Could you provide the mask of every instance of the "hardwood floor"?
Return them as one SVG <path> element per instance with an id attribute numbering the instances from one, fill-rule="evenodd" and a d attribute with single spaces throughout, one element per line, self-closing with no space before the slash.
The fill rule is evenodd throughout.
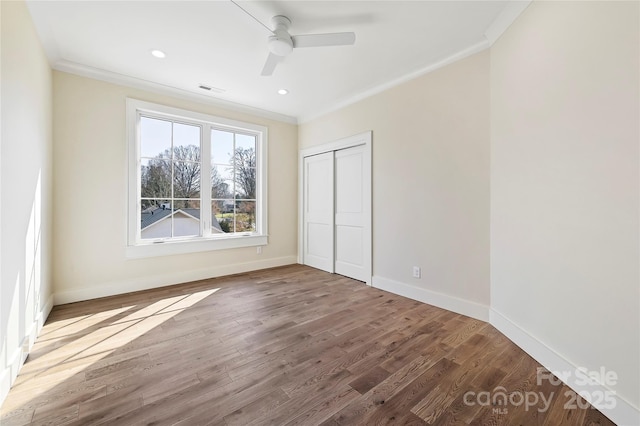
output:
<path id="1" fill-rule="evenodd" d="M 489 324 L 365 286 L 350 279 L 297 265 L 55 307 L 0 411 L 2 426 L 29 424 L 90 424 L 267 425 L 399 424 L 556 425 L 613 424 L 596 409 L 565 409 L 568 388 L 543 381 L 539 386 L 535 377 L 538 364 Z M 490 405 L 481 395 L 496 397 L 502 390 L 513 403 Z M 541 400 L 527 409 L 520 396 L 551 398 L 547 411 Z"/>

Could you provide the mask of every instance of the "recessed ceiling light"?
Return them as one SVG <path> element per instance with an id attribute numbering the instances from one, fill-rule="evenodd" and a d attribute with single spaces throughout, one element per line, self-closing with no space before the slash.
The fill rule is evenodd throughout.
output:
<path id="1" fill-rule="evenodd" d="M 289 93 L 288 90 L 284 89 L 279 89 L 277 93 L 281 95 L 285 95 Z"/>
<path id="2" fill-rule="evenodd" d="M 163 51 L 155 49 L 151 51 L 151 55 L 157 58 L 165 58 L 166 56 L 166 55 Z"/>

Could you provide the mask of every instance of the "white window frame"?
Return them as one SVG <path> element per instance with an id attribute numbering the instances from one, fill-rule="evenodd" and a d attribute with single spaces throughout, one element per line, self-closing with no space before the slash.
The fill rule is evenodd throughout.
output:
<path id="1" fill-rule="evenodd" d="M 254 246 L 263 246 L 268 243 L 267 220 L 267 127 L 148 102 L 127 98 L 126 103 L 126 117 L 128 153 L 127 158 L 128 177 L 127 182 L 127 235 L 126 258 L 134 258 L 161 256 Z M 140 222 L 141 212 L 140 193 L 141 171 L 140 138 L 140 119 L 141 115 L 154 118 L 175 120 L 188 124 L 198 125 L 202 128 L 201 137 L 202 176 L 209 175 L 211 168 L 210 160 L 211 128 L 256 136 L 256 231 L 250 233 L 210 234 L 210 214 L 204 213 L 211 210 L 211 192 L 201 190 L 200 200 L 201 216 L 201 236 L 142 240 L 141 235 Z"/>

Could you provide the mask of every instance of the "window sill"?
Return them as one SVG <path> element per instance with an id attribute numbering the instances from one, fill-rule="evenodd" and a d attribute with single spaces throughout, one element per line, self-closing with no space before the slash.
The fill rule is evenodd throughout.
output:
<path id="1" fill-rule="evenodd" d="M 126 246 L 126 258 L 130 259 L 156 257 L 220 250 L 267 245 L 268 236 L 264 235 L 248 235 L 246 236 L 237 236 L 222 238 L 217 238 L 199 239 L 183 241 L 168 241 L 160 243 L 151 243 Z"/>

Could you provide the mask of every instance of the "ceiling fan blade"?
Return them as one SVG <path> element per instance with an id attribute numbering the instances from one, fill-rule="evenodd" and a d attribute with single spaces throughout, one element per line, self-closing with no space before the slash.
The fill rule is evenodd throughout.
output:
<path id="1" fill-rule="evenodd" d="M 353 45 L 355 42 L 355 33 L 351 32 L 345 32 L 341 33 L 314 34 L 306 35 L 300 35 L 292 36 L 293 46 L 294 48 L 305 47 L 340 46 L 341 45 Z"/>
<path id="2" fill-rule="evenodd" d="M 279 56 L 272 53 L 270 53 L 265 64 L 261 74 L 263 76 L 271 76 L 273 73 L 277 65 L 280 61 L 283 58 Z"/>

